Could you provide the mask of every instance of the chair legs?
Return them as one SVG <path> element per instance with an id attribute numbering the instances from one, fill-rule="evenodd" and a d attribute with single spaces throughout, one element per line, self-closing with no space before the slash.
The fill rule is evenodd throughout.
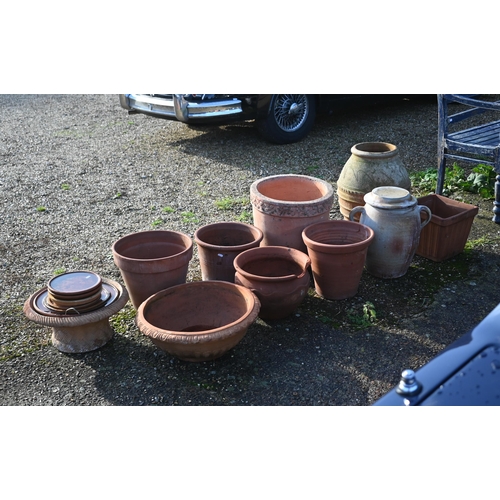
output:
<path id="1" fill-rule="evenodd" d="M 436 190 L 436 194 L 441 195 L 443 190 L 444 184 L 446 164 L 445 150 L 441 150 L 439 153 L 438 164 L 438 174 Z"/>
<path id="2" fill-rule="evenodd" d="M 493 210 L 494 215 L 492 221 L 500 225 L 500 146 L 495 149 L 494 156 L 495 171 L 497 175 L 495 185 L 495 196 Z"/>
<path id="3" fill-rule="evenodd" d="M 500 174 L 496 176 L 495 189 L 495 197 L 493 209 L 494 216 L 493 217 L 492 221 L 500 225 Z"/>

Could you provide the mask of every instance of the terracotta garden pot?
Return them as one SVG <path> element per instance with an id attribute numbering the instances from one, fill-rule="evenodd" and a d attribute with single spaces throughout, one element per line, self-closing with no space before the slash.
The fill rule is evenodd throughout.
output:
<path id="1" fill-rule="evenodd" d="M 364 195 L 370 192 L 375 188 L 381 186 L 395 186 L 410 190 L 411 182 L 409 175 L 401 160 L 398 149 L 395 145 L 383 142 L 367 142 L 354 145 L 351 149 L 351 155 L 342 170 L 337 183 L 337 191 L 341 214 L 348 220 L 351 211 L 355 206 L 364 206 Z M 355 220 L 359 221 L 359 213 Z"/>
<path id="2" fill-rule="evenodd" d="M 261 246 L 281 246 L 295 248 L 301 251 L 307 252 L 301 235 L 304 228 L 314 223 L 328 220 L 333 203 L 333 187 L 327 182 L 317 178 L 301 175 L 286 174 L 263 178 L 254 182 L 250 189 L 250 197 L 253 208 L 254 225 L 263 231 L 264 237 Z"/>
<path id="3" fill-rule="evenodd" d="M 260 307 L 259 299 L 248 288 L 222 281 L 200 281 L 179 285 L 160 291 L 141 304 L 137 314 L 137 324 L 141 332 L 150 338 L 157 347 L 183 360 L 195 362 L 216 359 L 237 345 L 245 335 L 249 326 L 256 320 Z"/>
<path id="4" fill-rule="evenodd" d="M 270 246 L 250 249 L 238 255 L 234 263 L 236 269 L 235 282 L 252 290 L 262 303 L 259 315 L 262 319 L 281 319 L 293 313 L 303 301 L 310 286 L 310 275 L 308 271 L 310 266 L 310 259 L 305 253 L 292 248 Z"/>
<path id="5" fill-rule="evenodd" d="M 133 305 L 137 309 L 143 301 L 160 290 L 180 284 L 185 283 L 189 264 L 193 254 L 193 243 L 190 237 L 181 232 L 163 230 L 132 233 L 115 242 L 112 247 L 114 261 L 120 271 L 129 293 Z"/>
<path id="6" fill-rule="evenodd" d="M 360 223 L 342 220 L 331 220 L 326 222 L 314 224 L 306 228 L 302 234 L 310 255 L 316 293 L 321 296 L 328 299 L 339 300 L 355 296 L 358 290 L 368 250 L 374 238 L 374 230 Z"/>
<path id="7" fill-rule="evenodd" d="M 457 255 L 463 251 L 469 235 L 474 219 L 478 212 L 478 206 L 464 203 L 436 194 L 431 194 L 417 199 L 419 205 L 426 205 L 432 211 L 432 217 L 430 222 L 421 232 L 416 254 L 437 262 L 440 262 L 451 258 Z"/>
<path id="8" fill-rule="evenodd" d="M 262 230 L 248 224 L 236 222 L 221 222 L 203 226 L 196 231 L 194 235 L 194 239 L 197 245 L 200 264 L 203 280 L 218 280 L 234 282 L 235 270 L 233 263 L 236 256 L 240 253 L 251 248 L 258 247 L 263 238 Z"/>

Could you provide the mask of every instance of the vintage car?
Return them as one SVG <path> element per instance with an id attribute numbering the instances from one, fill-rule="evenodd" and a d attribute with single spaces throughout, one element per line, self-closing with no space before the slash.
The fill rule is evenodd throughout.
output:
<path id="1" fill-rule="evenodd" d="M 376 406 L 500 406 L 500 303 L 490 314 L 473 329 L 451 344 L 442 352 L 417 371 L 404 370 L 399 384 L 376 402 Z"/>
<path id="2" fill-rule="evenodd" d="M 403 95 L 333 94 L 277 94 L 271 95 L 223 94 L 119 94 L 120 105 L 131 113 L 139 113 L 195 125 L 219 125 L 239 121 L 254 120 L 261 135 L 268 141 L 279 144 L 285 144 L 300 141 L 309 133 L 313 126 L 317 114 L 330 114 L 337 110 L 353 105 L 372 104 L 396 98 L 403 99 Z"/>

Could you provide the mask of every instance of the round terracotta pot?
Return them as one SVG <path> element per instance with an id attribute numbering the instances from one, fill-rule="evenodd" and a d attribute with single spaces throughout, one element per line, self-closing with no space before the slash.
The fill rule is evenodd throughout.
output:
<path id="1" fill-rule="evenodd" d="M 198 281 L 179 285 L 160 291 L 141 304 L 137 314 L 137 325 L 141 332 L 150 338 L 157 347 L 182 360 L 196 362 L 216 359 L 237 345 L 245 335 L 248 328 L 256 319 L 260 308 L 259 300 L 250 290 L 235 284 L 222 281 Z"/>
<path id="2" fill-rule="evenodd" d="M 203 280 L 218 280 L 234 282 L 235 270 L 233 263 L 235 258 L 238 254 L 251 248 L 258 247 L 263 238 L 262 230 L 248 224 L 236 222 L 221 222 L 206 225 L 198 229 L 194 235 L 194 239 L 197 245 L 200 264 Z"/>
<path id="3" fill-rule="evenodd" d="M 350 212 L 355 206 L 364 206 L 364 195 L 370 192 L 375 188 L 381 186 L 399 186 L 410 191 L 411 181 L 400 157 L 398 148 L 393 144 L 382 142 L 365 142 L 354 145 L 351 149 L 351 155 L 342 170 L 337 183 L 337 191 L 341 214 L 348 220 Z M 355 220 L 359 222 L 359 214 Z"/>
<path id="4" fill-rule="evenodd" d="M 331 220 L 326 222 L 314 224 L 306 228 L 302 234 L 310 255 L 316 293 L 326 299 L 339 300 L 355 296 L 358 290 L 368 250 L 374 238 L 374 230 L 360 223 L 342 220 Z"/>
<path id="5" fill-rule="evenodd" d="M 250 249 L 238 255 L 233 263 L 236 269 L 235 282 L 252 290 L 261 302 L 261 307 L 259 315 L 262 319 L 281 319 L 293 313 L 303 301 L 310 286 L 310 275 L 308 271 L 311 263 L 310 258 L 304 253 L 296 249 L 276 246 L 270 246 Z"/>
<path id="6" fill-rule="evenodd" d="M 281 246 L 295 248 L 306 253 L 306 248 L 301 236 L 302 230 L 309 225 L 329 219 L 329 213 L 333 204 L 333 187 L 326 181 L 309 176 L 289 174 L 272 176 L 255 181 L 250 187 L 250 198 L 253 209 L 254 225 L 260 229 L 265 234 L 261 246 Z"/>
<path id="7" fill-rule="evenodd" d="M 137 309 L 143 301 L 160 290 L 180 284 L 185 283 L 189 264 L 193 254 L 193 243 L 190 237 L 179 232 L 163 230 L 132 233 L 122 238 L 112 245 L 113 258 L 116 265 L 120 270 L 123 279 L 128 290 L 133 305 Z"/>

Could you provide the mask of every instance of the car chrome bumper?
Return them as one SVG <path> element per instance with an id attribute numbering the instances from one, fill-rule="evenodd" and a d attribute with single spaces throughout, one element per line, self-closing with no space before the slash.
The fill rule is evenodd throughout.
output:
<path id="1" fill-rule="evenodd" d="M 122 107 L 130 112 L 136 112 L 148 114 L 169 119 L 176 120 L 186 123 L 194 121 L 199 121 L 243 113 L 241 99 L 233 98 L 201 101 L 197 102 L 191 102 L 186 100 L 182 94 L 165 94 L 159 95 L 137 94 L 120 94 L 120 103 Z"/>

